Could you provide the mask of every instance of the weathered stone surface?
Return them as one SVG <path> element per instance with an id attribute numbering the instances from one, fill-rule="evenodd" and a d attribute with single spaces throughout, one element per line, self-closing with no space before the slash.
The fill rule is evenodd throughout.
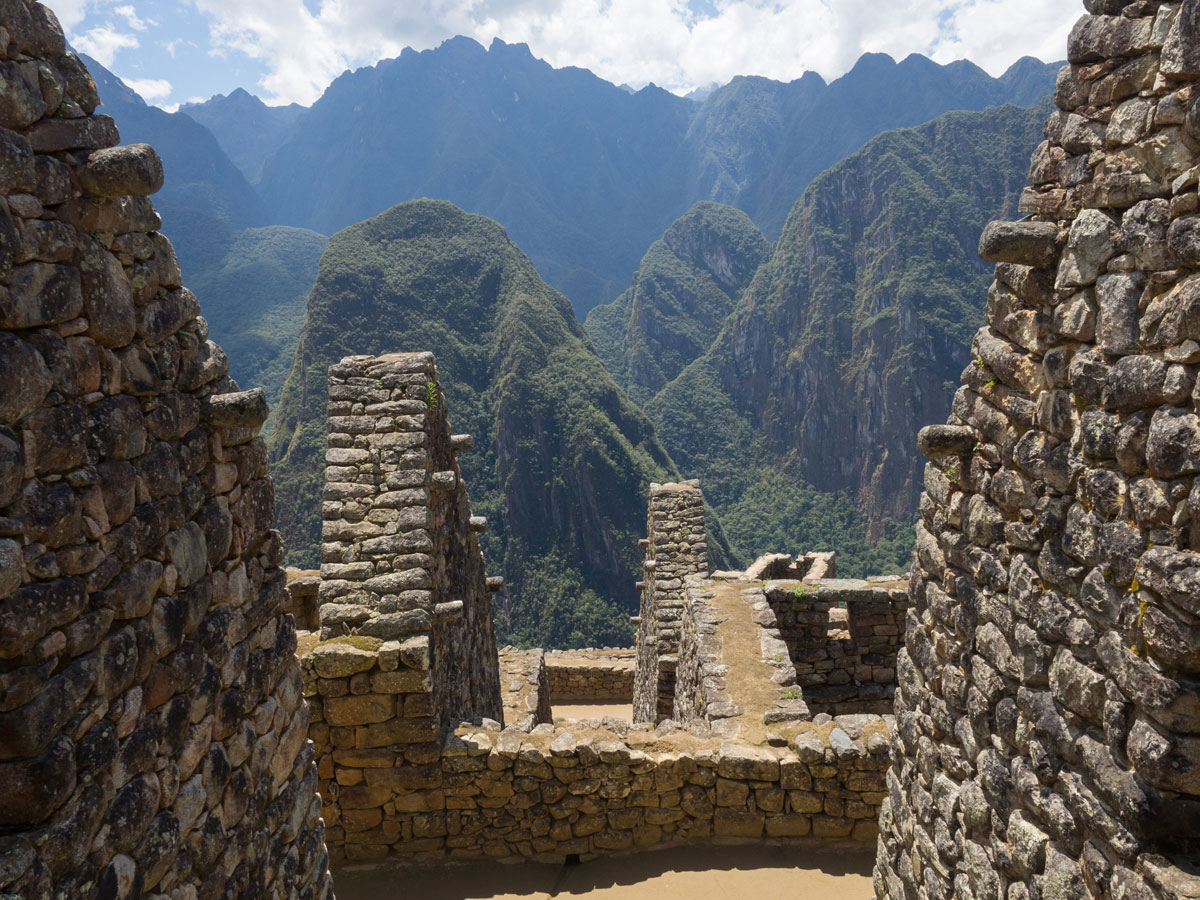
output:
<path id="1" fill-rule="evenodd" d="M 13 268 L 7 291 L 0 292 L 0 328 L 15 329 L 60 323 L 78 317 L 83 305 L 79 272 L 73 267 L 34 262 Z"/>
<path id="2" fill-rule="evenodd" d="M 51 376 L 40 354 L 28 343 L 10 334 L 0 332 L 0 379 L 6 388 L 0 395 L 0 424 L 13 424 L 41 403 L 52 386 Z"/>
<path id="3" fill-rule="evenodd" d="M 950 896 L 999 898 L 1167 897 L 1183 875 L 1177 861 L 1191 855 L 1180 829 L 1192 828 L 1200 789 L 1200 600 L 1199 508 L 1200 426 L 1195 367 L 1200 359 L 1200 211 L 1196 195 L 1200 110 L 1192 80 L 1200 75 L 1200 3 L 1143 4 L 1116 0 L 1085 0 L 1088 13 L 1073 28 L 1055 99 L 1021 204 L 1044 227 L 1069 233 L 1056 268 L 1054 297 L 1035 301 L 1050 321 L 1047 335 L 1017 329 L 1002 267 L 987 300 L 987 324 L 974 341 L 978 364 L 967 369 L 948 427 L 978 433 L 980 444 L 934 461 L 927 470 L 903 652 L 897 660 L 896 732 L 875 872 L 876 897 Z M 1023 350 L 1039 365 L 1043 381 L 1022 374 Z"/>
<path id="4" fill-rule="evenodd" d="M 96 197 L 113 198 L 125 195 L 151 195 L 161 189 L 164 181 L 164 175 L 162 162 L 155 150 L 147 144 L 135 144 L 94 151 L 89 155 L 86 163 L 77 170 L 79 181 L 85 192 Z"/>
<path id="5" fill-rule="evenodd" d="M 989 262 L 1005 262 L 1038 267 L 1045 267 L 1055 258 L 1058 229 L 1053 223 L 1033 222 L 1011 222 L 993 221 L 986 226 L 980 239 L 978 251 L 981 258 Z"/>
<path id="6" fill-rule="evenodd" d="M 207 329 L 147 195 L 162 183 L 161 160 L 145 145 L 108 150 L 118 138 L 111 118 L 91 115 L 99 102 L 95 85 L 67 44 L 54 14 L 37 2 L 0 0 L 0 178 L 0 564 L 0 869 L 0 894 L 17 897 L 136 897 L 332 896 L 311 751 L 292 621 L 280 612 L 283 584 L 265 447 L 228 415 L 201 422 L 200 407 L 228 369 L 221 351 L 205 340 Z"/>

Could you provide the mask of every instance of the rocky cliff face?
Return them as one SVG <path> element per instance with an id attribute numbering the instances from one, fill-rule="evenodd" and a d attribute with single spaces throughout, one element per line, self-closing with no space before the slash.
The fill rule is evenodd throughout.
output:
<path id="1" fill-rule="evenodd" d="M 633 399 L 643 404 L 709 348 L 742 291 L 770 253 L 770 245 L 746 215 L 734 208 L 704 201 L 675 222 L 644 256 L 630 288 L 613 303 L 592 309 L 585 326 L 607 368 Z"/>
<path id="2" fill-rule="evenodd" d="M 1049 119 L 1019 209 L 1028 220 L 994 223 L 983 233 L 980 254 L 996 264 L 985 327 L 978 332 L 947 423 L 922 430 L 918 446 L 927 456 L 911 598 L 895 708 L 899 727 L 876 867 L 877 897 L 1191 897 L 1198 893 L 1194 865 L 1200 845 L 1200 495 L 1200 239 L 1200 149 L 1200 1 L 1175 4 L 1088 0 L 1086 14 L 1074 28 Z"/>
<path id="3" fill-rule="evenodd" d="M 710 456 L 711 419 L 703 407 L 722 408 L 759 442 L 759 456 L 824 492 L 846 492 L 867 518 L 873 539 L 911 518 L 920 486 L 921 466 L 909 444 L 914 428 L 943 418 L 949 409 L 950 385 L 969 357 L 967 343 L 983 312 L 977 298 L 986 286 L 986 275 L 974 258 L 975 243 L 988 217 L 1014 210 L 1043 112 L 1007 107 L 982 113 L 952 113 L 919 128 L 885 134 L 817 179 L 795 206 L 772 258 L 758 273 L 709 351 L 647 406 L 677 462 L 690 474 L 700 475 L 722 514 L 739 500 L 736 470 L 753 466 L 755 446 L 731 433 L 726 440 L 744 448 L 743 462 Z M 770 517 L 769 505 L 754 514 Z"/>

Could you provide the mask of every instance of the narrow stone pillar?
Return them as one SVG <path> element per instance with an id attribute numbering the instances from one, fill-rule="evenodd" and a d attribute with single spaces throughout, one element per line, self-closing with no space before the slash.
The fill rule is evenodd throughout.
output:
<path id="1" fill-rule="evenodd" d="M 638 658 L 635 680 L 633 717 L 635 722 L 657 722 L 670 717 L 674 709 L 675 672 L 679 647 L 680 621 L 685 600 L 684 587 L 688 576 L 709 574 L 703 497 L 697 480 L 681 483 L 651 484 L 647 528 L 645 568 L 636 643 Z"/>

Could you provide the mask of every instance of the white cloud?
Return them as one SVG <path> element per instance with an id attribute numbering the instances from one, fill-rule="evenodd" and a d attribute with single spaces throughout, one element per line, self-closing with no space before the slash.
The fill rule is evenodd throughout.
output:
<path id="1" fill-rule="evenodd" d="M 149 25 L 157 24 L 152 21 L 143 20 L 139 16 L 134 6 L 130 5 L 122 5 L 114 8 L 113 12 L 125 19 L 129 27 L 137 31 L 145 31 Z"/>
<path id="2" fill-rule="evenodd" d="M 157 105 L 168 98 L 173 90 L 172 84 L 164 79 L 136 78 L 122 77 L 122 81 L 130 88 L 138 94 L 148 103 Z"/>
<path id="3" fill-rule="evenodd" d="M 75 48 L 94 58 L 105 67 L 111 66 L 117 53 L 123 49 L 133 49 L 139 46 L 138 39 L 133 34 L 117 31 L 112 24 L 104 24 L 92 28 L 80 35 L 72 36 L 72 42 Z"/>
<path id="4" fill-rule="evenodd" d="M 342 70 L 397 55 L 405 46 L 427 49 L 456 34 L 466 34 L 486 45 L 494 37 L 529 44 L 534 54 L 557 66 L 581 65 L 614 82 L 639 85 L 650 81 L 679 92 L 746 73 L 791 80 L 810 68 L 831 79 L 844 73 L 864 51 L 886 52 L 900 58 L 917 51 L 944 63 L 965 56 L 997 75 L 1023 54 L 1050 60 L 1064 56 L 1066 33 L 1082 11 L 1077 0 L 712 0 L 713 14 L 698 14 L 681 0 L 370 0 L 190 0 L 212 20 L 211 36 L 217 53 L 240 52 L 262 62 L 266 70 L 259 86 L 272 101 L 312 102 Z"/>
<path id="5" fill-rule="evenodd" d="M 92 0 L 53 0 L 52 7 L 64 29 L 69 32 L 83 22 L 90 8 L 94 5 Z"/>

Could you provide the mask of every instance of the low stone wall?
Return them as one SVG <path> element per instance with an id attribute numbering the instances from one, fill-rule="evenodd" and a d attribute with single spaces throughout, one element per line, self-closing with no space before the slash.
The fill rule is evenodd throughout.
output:
<path id="1" fill-rule="evenodd" d="M 903 643 L 904 616 L 908 603 L 905 581 L 898 578 L 868 580 L 828 579 L 811 582 L 773 581 L 766 584 L 765 593 L 774 621 L 762 623 L 778 630 L 795 670 L 795 678 L 810 709 L 835 714 L 855 712 L 890 712 L 896 679 L 896 657 Z"/>
<path id="2" fill-rule="evenodd" d="M 742 714 L 743 709 L 735 704 L 727 692 L 726 676 L 729 668 L 723 661 L 721 639 L 718 633 L 718 618 L 710 602 L 710 582 L 696 578 L 691 580 L 686 590 L 680 623 L 680 645 L 676 672 L 673 719 L 689 727 L 704 726 L 719 734 L 730 736 L 732 732 L 730 720 Z"/>
<path id="3" fill-rule="evenodd" d="M 459 728 L 442 746 L 428 732 L 410 731 L 404 712 L 408 694 L 393 691 L 406 669 L 396 647 L 363 648 L 361 639 L 320 644 L 302 660 L 323 795 L 327 846 L 334 861 L 486 859 L 566 860 L 634 849 L 733 839 L 865 844 L 875 840 L 877 815 L 884 796 L 890 723 L 878 717 L 819 718 L 790 730 L 785 747 L 759 747 L 668 726 L 597 727 L 599 723 L 538 724 L 529 733 L 486 720 Z M 525 675 L 542 667 L 540 651 L 508 651 L 500 664 L 507 679 L 520 661 Z"/>
<path id="4" fill-rule="evenodd" d="M 526 733 L 539 724 L 552 723 L 551 692 L 547 674 L 546 655 L 541 649 L 524 650 L 506 646 L 499 651 L 499 665 L 504 723 Z"/>
<path id="5" fill-rule="evenodd" d="M 564 651 L 548 651 L 545 655 L 545 666 L 551 703 L 574 701 L 607 701 L 632 702 L 636 661 L 636 650 L 611 648 Z"/>

